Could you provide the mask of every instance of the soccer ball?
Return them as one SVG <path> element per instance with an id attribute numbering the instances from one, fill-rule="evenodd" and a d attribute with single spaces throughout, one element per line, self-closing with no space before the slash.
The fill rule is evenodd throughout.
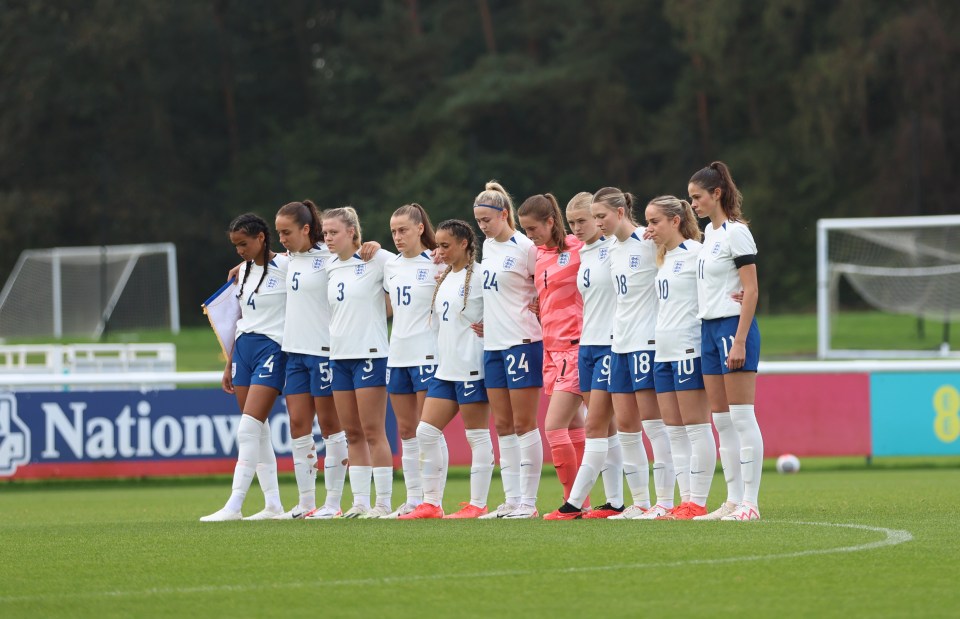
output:
<path id="1" fill-rule="evenodd" d="M 776 463 L 776 468 L 779 473 L 784 474 L 789 474 L 798 472 L 800 469 L 800 461 L 794 454 L 784 454 L 779 456 Z"/>

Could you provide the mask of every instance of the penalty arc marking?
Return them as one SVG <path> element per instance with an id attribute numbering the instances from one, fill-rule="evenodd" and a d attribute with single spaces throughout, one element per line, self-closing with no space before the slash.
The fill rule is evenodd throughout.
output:
<path id="1" fill-rule="evenodd" d="M 214 585 L 187 587 L 163 587 L 132 590 L 121 590 L 90 592 L 79 592 L 24 596 L 0 596 L 0 604 L 48 601 L 59 599 L 94 599 L 127 598 L 193 594 L 244 592 L 263 590 L 289 590 L 322 586 L 360 586 L 406 584 L 410 583 L 466 579 L 478 579 L 523 576 L 534 576 L 544 573 L 536 570 L 493 570 L 462 573 L 451 573 L 373 577 L 354 579 L 329 579 L 284 583 L 254 583 L 238 585 Z M 914 540 L 910 531 L 855 524 L 793 521 L 765 521 L 770 523 L 808 526 L 842 528 L 874 532 L 883 534 L 883 539 L 856 545 L 768 554 L 641 563 L 610 564 L 598 566 L 578 566 L 552 571 L 552 573 L 584 573 L 653 568 L 681 567 L 695 565 L 715 565 L 776 560 L 811 556 L 868 551 L 901 544 Z M 729 526 L 758 526 L 752 524 L 742 523 Z"/>

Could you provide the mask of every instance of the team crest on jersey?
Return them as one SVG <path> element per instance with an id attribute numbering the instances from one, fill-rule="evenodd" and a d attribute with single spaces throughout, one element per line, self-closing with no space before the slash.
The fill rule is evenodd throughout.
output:
<path id="1" fill-rule="evenodd" d="M 313 267 L 314 271 L 323 269 L 325 265 L 326 258 L 318 257 L 319 258 L 314 258 L 313 263 Z"/>
<path id="2" fill-rule="evenodd" d="M 711 251 L 712 256 L 718 256 L 721 250 L 721 244 L 718 240 L 714 245 Z"/>
<path id="3" fill-rule="evenodd" d="M 570 256 L 569 252 L 561 252 L 558 257 L 558 266 L 562 267 L 567 265 L 570 261 Z"/>
<path id="4" fill-rule="evenodd" d="M 673 268 L 673 274 L 677 274 L 681 273 L 684 263 L 684 261 L 680 260 L 676 260 L 678 261 L 674 261 Z"/>
<path id="5" fill-rule="evenodd" d="M 358 276 L 362 276 L 365 272 L 366 264 L 360 264 L 355 266 L 355 275 Z"/>
<path id="6" fill-rule="evenodd" d="M 632 270 L 639 270 L 641 262 L 641 255 L 629 255 L 629 268 Z"/>
<path id="7" fill-rule="evenodd" d="M 266 283 L 266 287 L 268 290 L 276 288 L 279 284 L 279 279 L 275 277 L 269 277 Z"/>
<path id="8" fill-rule="evenodd" d="M 607 258 L 609 249 L 605 248 L 601 248 L 600 250 L 599 248 L 599 261 L 603 262 Z"/>
<path id="9" fill-rule="evenodd" d="M 503 262 L 503 267 L 505 270 L 509 270 L 513 268 L 517 263 L 516 258 L 512 257 L 506 257 Z"/>
<path id="10" fill-rule="evenodd" d="M 427 280 L 428 273 L 428 269 L 418 269 L 417 271 L 416 278 L 418 282 L 423 282 Z"/>

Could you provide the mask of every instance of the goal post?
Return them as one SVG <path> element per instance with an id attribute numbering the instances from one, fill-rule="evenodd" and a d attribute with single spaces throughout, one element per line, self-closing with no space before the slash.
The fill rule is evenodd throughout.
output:
<path id="1" fill-rule="evenodd" d="M 960 355 L 950 350 L 947 330 L 951 319 L 960 315 L 960 215 L 822 219 L 817 223 L 817 281 L 818 357 L 822 359 L 855 358 L 956 357 Z M 838 297 L 840 281 L 845 280 L 862 299 L 879 310 L 943 322 L 944 340 L 939 347 L 925 350 L 844 350 L 833 347 L 833 321 L 840 310 Z"/>
<path id="2" fill-rule="evenodd" d="M 98 338 L 109 328 L 122 330 L 167 329 L 178 334 L 180 327 L 176 250 L 173 243 L 35 249 L 23 251 L 0 293 L 0 337 L 11 338 L 80 336 Z"/>

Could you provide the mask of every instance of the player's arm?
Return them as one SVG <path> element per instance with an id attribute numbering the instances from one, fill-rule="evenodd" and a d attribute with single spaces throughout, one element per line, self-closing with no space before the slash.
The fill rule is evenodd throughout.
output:
<path id="1" fill-rule="evenodd" d="M 386 309 L 386 314 L 387 318 L 393 318 L 393 310 L 390 295 L 386 290 L 384 293 L 384 297 Z"/>
<path id="2" fill-rule="evenodd" d="M 359 252 L 358 252 L 361 259 L 365 262 L 369 262 L 377 253 L 381 249 L 381 245 L 375 241 L 367 241 L 361 245 Z"/>
<path id="3" fill-rule="evenodd" d="M 232 268 L 228 273 L 227 282 L 231 281 L 231 280 L 239 277 L 240 270 L 241 270 L 244 264 L 242 261 L 241 263 Z"/>
<path id="4" fill-rule="evenodd" d="M 739 321 L 733 344 L 727 359 L 728 368 L 735 370 L 743 366 L 745 359 L 745 342 L 756 311 L 758 300 L 758 283 L 756 265 L 754 261 L 746 264 L 738 265 L 738 273 L 743 291 L 743 296 Z"/>
<path id="5" fill-rule="evenodd" d="M 221 384 L 222 388 L 226 393 L 233 394 L 236 392 L 232 380 L 232 359 L 228 359 L 223 374 Z"/>

